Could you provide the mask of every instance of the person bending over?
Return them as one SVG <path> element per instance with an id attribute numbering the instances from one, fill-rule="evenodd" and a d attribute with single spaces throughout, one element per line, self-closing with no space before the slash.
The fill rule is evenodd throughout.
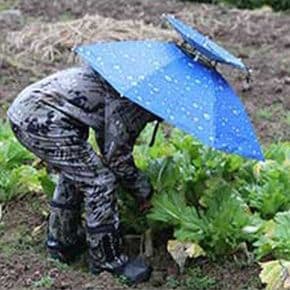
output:
<path id="1" fill-rule="evenodd" d="M 121 248 L 120 222 L 117 206 L 117 189 L 120 184 L 135 197 L 141 209 L 146 208 L 152 194 L 152 187 L 147 177 L 136 168 L 132 154 L 134 144 L 139 134 L 147 123 L 159 118 L 122 96 L 115 90 L 98 74 L 88 66 L 72 68 L 58 72 L 29 86 L 21 92 L 11 105 L 7 113 L 13 132 L 21 143 L 38 157 L 46 162 L 58 171 L 59 177 L 52 201 L 48 226 L 48 234 L 46 244 L 49 254 L 53 257 L 65 262 L 72 260 L 87 244 L 88 248 L 90 269 L 92 273 L 98 273 L 104 270 L 127 277 L 130 282 L 137 283 L 150 279 L 151 267 L 145 264 L 142 259 L 131 259 L 124 254 Z M 89 128 L 93 128 L 101 155 L 97 155 L 88 141 Z M 81 211 L 83 200 L 85 209 L 85 231 L 81 224 Z"/>

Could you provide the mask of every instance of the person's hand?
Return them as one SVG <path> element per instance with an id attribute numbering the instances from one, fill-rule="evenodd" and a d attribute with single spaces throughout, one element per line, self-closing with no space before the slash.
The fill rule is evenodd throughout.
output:
<path id="1" fill-rule="evenodd" d="M 147 213 L 152 207 L 151 201 L 149 200 L 143 200 L 139 202 L 139 211 L 142 213 Z"/>

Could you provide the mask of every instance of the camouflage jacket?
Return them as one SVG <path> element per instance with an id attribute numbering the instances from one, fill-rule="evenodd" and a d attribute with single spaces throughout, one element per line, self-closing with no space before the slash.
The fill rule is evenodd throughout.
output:
<path id="1" fill-rule="evenodd" d="M 132 155 L 133 147 L 137 137 L 146 124 L 157 119 L 157 117 L 125 98 L 120 96 L 118 92 L 111 87 L 101 76 L 97 74 L 89 67 L 77 67 L 58 72 L 50 76 L 31 85 L 22 91 L 12 104 L 8 111 L 8 116 L 10 120 L 24 130 L 30 131 L 30 133 L 45 135 L 47 125 L 54 124 L 56 127 L 62 117 L 68 118 L 77 126 L 83 126 L 85 131 L 90 127 L 94 129 L 99 146 L 105 162 L 116 174 L 120 179 L 121 183 L 130 191 L 140 197 L 148 195 L 150 184 L 146 178 L 136 167 Z M 53 109 L 55 111 L 52 118 L 47 112 Z M 35 129 L 34 123 L 38 123 Z"/>

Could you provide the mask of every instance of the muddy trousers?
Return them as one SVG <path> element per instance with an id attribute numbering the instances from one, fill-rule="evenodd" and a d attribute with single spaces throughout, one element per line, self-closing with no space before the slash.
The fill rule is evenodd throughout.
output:
<path id="1" fill-rule="evenodd" d="M 66 246 L 71 246 L 76 245 L 81 234 L 81 211 L 82 201 L 84 201 L 86 226 L 86 235 L 91 259 L 95 267 L 106 267 L 104 268 L 116 267 L 126 262 L 127 257 L 123 256 L 120 251 L 119 222 L 116 194 L 117 182 L 114 173 L 107 167 L 103 163 L 101 159 L 86 140 L 88 134 L 83 132 L 83 128 L 68 131 L 56 136 L 38 136 L 22 130 L 16 124 L 11 124 L 13 131 L 20 142 L 37 156 L 59 171 L 59 178 L 51 204 L 51 209 L 48 230 L 50 236 Z"/>

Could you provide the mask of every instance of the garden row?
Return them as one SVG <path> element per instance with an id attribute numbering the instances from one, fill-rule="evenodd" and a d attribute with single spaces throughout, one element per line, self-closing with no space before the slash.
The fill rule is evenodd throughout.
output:
<path id="1" fill-rule="evenodd" d="M 167 245 L 174 258 L 174 250 L 180 243 L 186 245 L 185 249 L 189 257 L 207 256 L 210 260 L 244 251 L 247 255 L 251 255 L 259 261 L 272 261 L 265 264 L 273 269 L 273 262 L 282 271 L 288 270 L 290 258 L 290 143 L 273 144 L 265 152 L 266 162 L 257 162 L 244 159 L 238 156 L 225 154 L 205 147 L 188 136 L 175 129 L 165 128 L 158 133 L 154 147 L 148 147 L 146 140 L 150 139 L 152 129 L 149 125 L 140 137 L 134 152 L 137 165 L 149 175 L 154 187 L 153 208 L 147 216 L 142 215 L 137 211 L 133 200 L 126 194 L 120 194 L 120 205 L 121 215 L 126 232 L 131 233 L 142 233 L 150 227 L 155 233 L 167 229 L 174 230 L 174 235 Z M 19 144 L 12 134 L 8 124 L 0 123 L 0 203 L 5 203 L 18 196 L 34 191 L 43 191 L 50 197 L 54 189 L 54 181 L 44 168 L 39 166 L 39 162 Z M 184 265 L 185 259 L 177 262 L 182 269 Z M 278 282 L 283 284 L 288 276 L 282 275 L 284 280 Z M 132 224 L 132 219 L 137 222 Z"/>

